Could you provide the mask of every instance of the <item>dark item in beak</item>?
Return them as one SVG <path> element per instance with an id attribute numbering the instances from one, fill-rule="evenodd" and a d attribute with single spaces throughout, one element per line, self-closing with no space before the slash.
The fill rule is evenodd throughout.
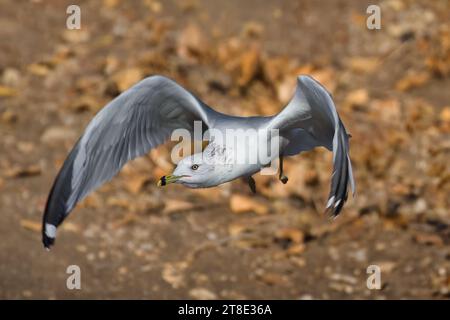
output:
<path id="1" fill-rule="evenodd" d="M 165 186 L 166 184 L 166 176 L 162 176 L 158 182 L 158 186 Z"/>
<path id="2" fill-rule="evenodd" d="M 158 180 L 158 187 L 163 187 L 167 184 L 166 177 L 167 176 L 162 176 L 161 179 Z"/>

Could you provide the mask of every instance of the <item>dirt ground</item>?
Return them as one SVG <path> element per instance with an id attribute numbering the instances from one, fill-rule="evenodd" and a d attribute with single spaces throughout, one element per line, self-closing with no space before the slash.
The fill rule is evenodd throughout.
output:
<path id="1" fill-rule="evenodd" d="M 0 298 L 21 299 L 135 298 L 140 299 L 377 299 L 423 298 L 442 299 L 450 297 L 450 5 L 448 1 L 396 0 L 373 1 L 347 0 L 298 1 L 290 0 L 208 1 L 204 0 L 76 1 L 81 9 L 81 30 L 66 30 L 66 7 L 75 1 L 0 1 Z M 284 187 L 275 177 L 257 177 L 258 195 L 253 195 L 241 180 L 214 189 L 190 190 L 179 186 L 156 188 L 157 178 L 173 169 L 168 145 L 128 164 L 117 177 L 79 204 L 60 229 L 55 247 L 47 253 L 41 244 L 40 225 L 46 198 L 59 167 L 93 115 L 116 95 L 149 74 L 162 74 L 173 78 L 216 109 L 237 115 L 274 114 L 284 106 L 294 90 L 296 74 L 311 74 L 332 92 L 342 119 L 351 135 L 351 153 L 358 194 L 348 201 L 340 217 L 331 221 L 324 213 L 331 172 L 331 154 L 325 150 L 315 150 L 289 159 L 285 166 L 290 180 Z M 370 3 L 381 6 L 381 30 L 366 29 L 366 9 Z M 81 270 L 81 290 L 68 290 L 66 284 L 68 265 L 78 265 Z M 369 290 L 366 284 L 370 264 L 381 267 L 381 289 Z"/>

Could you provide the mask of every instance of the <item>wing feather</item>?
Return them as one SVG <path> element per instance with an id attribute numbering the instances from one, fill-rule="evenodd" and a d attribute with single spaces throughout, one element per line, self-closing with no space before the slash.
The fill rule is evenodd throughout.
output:
<path id="1" fill-rule="evenodd" d="M 215 112 L 193 95 L 170 79 L 160 76 L 153 76 L 143 80 L 124 92 L 109 103 L 92 119 L 82 136 L 75 145 L 69 154 L 55 180 L 48 198 L 43 218 L 43 244 L 48 248 L 54 243 L 56 227 L 60 225 L 80 200 L 117 174 L 126 162 L 144 154 L 167 140 L 174 129 L 181 128 L 191 129 L 195 120 L 201 120 L 207 128 L 211 126 L 210 118 Z"/>
<path id="2" fill-rule="evenodd" d="M 349 153 L 349 138 L 343 123 L 339 117 L 331 96 L 321 84 L 309 76 L 299 76 L 294 97 L 282 111 L 271 120 L 270 127 L 279 129 L 281 135 L 289 141 L 283 153 L 287 155 L 293 155 L 321 145 L 333 152 L 333 170 L 327 210 L 335 217 L 339 214 L 347 198 L 349 183 L 354 195 L 355 191 L 355 185 Z"/>

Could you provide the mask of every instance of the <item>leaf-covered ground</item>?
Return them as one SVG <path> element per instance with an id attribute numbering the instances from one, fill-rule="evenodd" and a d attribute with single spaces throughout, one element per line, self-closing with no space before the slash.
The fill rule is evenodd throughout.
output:
<path id="1" fill-rule="evenodd" d="M 70 2 L 0 0 L 0 298 L 147 298 L 241 299 L 414 298 L 448 298 L 450 287 L 450 8 L 448 1 L 381 0 L 382 30 L 366 29 L 366 8 L 372 1 L 259 1 L 153 0 L 131 1 L 80 1 L 82 30 L 66 30 L 66 9 Z M 40 220 L 50 186 L 67 153 L 94 114 L 114 96 L 151 73 L 172 77 L 212 106 L 224 112 L 239 115 L 276 114 L 291 97 L 297 74 L 310 74 L 325 85 L 334 96 L 340 114 L 351 135 L 351 153 L 358 192 L 335 221 L 323 215 L 331 172 L 331 153 L 319 149 L 287 160 L 288 185 L 283 185 L 274 177 L 257 176 L 258 194 L 254 196 L 241 180 L 214 189 L 192 190 L 177 186 L 160 189 L 155 186 L 158 177 L 171 171 L 170 146 L 160 148 L 126 166 L 118 176 L 80 204 L 60 230 L 55 249 L 46 253 L 40 242 Z M 66 267 L 73 264 L 81 266 L 83 289 L 73 291 L 66 289 Z M 366 284 L 368 265 L 378 265 L 381 269 L 382 290 L 368 290 Z"/>

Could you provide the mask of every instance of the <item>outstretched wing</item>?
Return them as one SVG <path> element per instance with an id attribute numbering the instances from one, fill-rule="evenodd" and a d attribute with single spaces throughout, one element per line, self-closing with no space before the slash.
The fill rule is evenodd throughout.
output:
<path id="1" fill-rule="evenodd" d="M 348 192 L 348 184 L 350 184 L 353 194 L 355 193 L 355 185 L 349 153 L 349 137 L 343 124 L 339 117 L 331 96 L 323 86 L 312 78 L 308 76 L 299 76 L 296 91 L 294 96 L 287 106 L 277 115 L 272 119 L 270 127 L 280 129 L 280 135 L 290 141 L 283 152 L 286 155 L 293 155 L 303 151 L 309 150 L 317 146 L 323 146 L 333 152 L 333 171 L 329 199 L 326 207 L 335 217 L 339 214 L 347 198 Z"/>
<path id="2" fill-rule="evenodd" d="M 167 140 L 174 129 L 183 128 L 191 130 L 195 120 L 202 121 L 208 128 L 211 124 L 211 115 L 215 112 L 186 90 L 170 79 L 160 76 L 153 76 L 143 80 L 121 94 L 105 106 L 90 122 L 85 131 L 68 156 L 56 178 L 48 198 L 43 218 L 43 227 L 42 231 L 44 247 L 48 248 L 53 244 L 56 234 L 56 227 L 61 224 L 78 202 L 95 189 L 116 175 L 126 162 L 144 154 Z"/>

